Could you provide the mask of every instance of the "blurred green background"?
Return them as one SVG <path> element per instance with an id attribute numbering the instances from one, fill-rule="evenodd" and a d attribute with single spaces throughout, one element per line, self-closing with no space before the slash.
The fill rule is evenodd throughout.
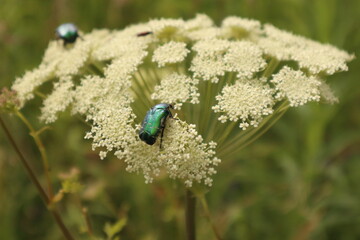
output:
<path id="1" fill-rule="evenodd" d="M 313 104 L 290 110 L 267 134 L 243 151 L 236 161 L 222 163 L 214 180 L 214 185 L 207 197 L 216 224 L 226 239 L 315 239 L 325 240 L 360 239 L 360 73 L 360 60 L 356 59 L 349 64 L 349 72 L 336 74 L 328 81 L 339 97 L 340 103 L 332 106 Z M 253 18 L 319 41 L 329 43 L 360 56 L 360 0 L 185 0 L 57 0 L 53 1 L 33 0 L 0 0 L 0 86 L 10 86 L 15 77 L 38 65 L 49 40 L 53 39 L 55 27 L 64 22 L 75 22 L 82 31 L 87 32 L 94 28 L 122 28 L 127 25 L 159 17 L 192 18 L 197 13 L 205 13 L 218 23 L 228 15 Z M 184 193 L 182 187 L 164 177 L 149 185 L 144 184 L 143 176 L 125 173 L 123 163 L 113 158 L 100 161 L 96 152 L 91 151 L 90 141 L 83 139 L 84 133 L 89 128 L 76 119 L 63 115 L 60 120 L 52 125 L 52 130 L 42 134 L 49 155 L 55 189 L 59 189 L 65 174 L 76 168 L 83 189 L 75 194 L 67 194 L 59 205 L 66 224 L 78 239 L 91 239 L 85 232 L 85 222 L 80 208 L 87 207 L 95 236 L 107 239 L 105 233 L 114 230 L 121 239 L 184 239 L 183 207 Z M 52 240 L 63 239 L 60 233 L 1 130 L 0 137 L 0 239 L 47 239 Z M 6 122 L 40 179 L 44 183 L 39 153 L 23 124 L 15 117 L 5 116 Z M 198 239 L 215 239 L 199 206 L 198 221 Z M 34 100 L 23 111 L 37 128 L 41 126 L 38 120 L 40 102 Z"/>

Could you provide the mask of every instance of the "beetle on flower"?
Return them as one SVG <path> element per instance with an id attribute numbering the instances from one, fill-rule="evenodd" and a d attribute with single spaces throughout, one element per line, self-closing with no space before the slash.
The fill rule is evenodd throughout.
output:
<path id="1" fill-rule="evenodd" d="M 141 129 L 139 133 L 139 138 L 146 143 L 150 145 L 153 145 L 156 141 L 159 134 L 161 133 L 160 142 L 160 150 L 163 136 L 163 133 L 165 129 L 166 119 L 169 117 L 173 118 L 171 113 L 170 108 L 173 108 L 171 104 L 161 103 L 160 103 L 151 108 L 147 113 L 143 121 Z"/>
<path id="2" fill-rule="evenodd" d="M 77 27 L 74 24 L 70 23 L 66 23 L 62 24 L 57 28 L 55 32 L 56 38 L 64 40 L 63 41 L 63 45 L 66 46 L 66 44 L 73 43 L 74 43 L 79 36 Z"/>

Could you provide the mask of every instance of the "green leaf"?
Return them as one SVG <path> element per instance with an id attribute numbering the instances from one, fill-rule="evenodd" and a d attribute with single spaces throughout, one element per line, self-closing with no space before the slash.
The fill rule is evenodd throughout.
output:
<path id="1" fill-rule="evenodd" d="M 62 182 L 62 188 L 65 193 L 76 193 L 82 190 L 83 189 L 83 185 L 76 179 L 78 178 L 71 178 L 73 179 L 68 179 Z"/>
<path id="2" fill-rule="evenodd" d="M 113 237 L 123 229 L 127 222 L 127 218 L 122 218 L 113 224 L 109 223 L 106 223 L 104 227 L 104 232 L 106 233 L 107 237 L 108 240 L 113 240 L 120 239 L 117 237 L 115 238 Z"/>

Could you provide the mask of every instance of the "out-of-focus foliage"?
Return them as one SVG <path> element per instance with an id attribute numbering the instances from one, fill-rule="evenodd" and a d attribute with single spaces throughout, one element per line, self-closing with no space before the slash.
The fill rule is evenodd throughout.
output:
<path id="1" fill-rule="evenodd" d="M 243 151 L 236 161 L 222 163 L 214 180 L 214 185 L 207 195 L 215 223 L 227 239 L 360 239 L 360 107 L 360 90 L 359 85 L 360 61 L 357 59 L 349 64 L 350 72 L 338 74 L 330 79 L 330 83 L 337 91 L 340 101 L 338 105 L 328 106 L 315 104 L 288 112 L 266 135 Z M 327 42 L 360 56 L 360 1 L 356 0 L 216 0 L 195 0 L 191 1 L 163 0 L 150 1 L 140 0 L 56 0 L 52 1 L 32 0 L 0 0 L 0 86 L 10 86 L 15 77 L 38 65 L 49 40 L 53 38 L 56 26 L 64 22 L 75 22 L 82 31 L 87 32 L 94 28 L 121 28 L 129 24 L 144 21 L 156 17 L 192 17 L 198 12 L 207 14 L 218 22 L 229 14 L 257 19 L 322 42 Z M 183 208 L 183 187 L 164 179 L 149 185 L 143 184 L 143 178 L 126 173 L 122 162 L 116 159 L 99 160 L 96 153 L 91 151 L 90 142 L 83 139 L 87 126 L 80 121 L 64 115 L 61 120 L 51 125 L 51 130 L 42 134 L 50 160 L 52 180 L 55 184 L 55 189 L 60 190 L 74 167 L 78 173 L 77 178 L 71 182 L 77 189 L 63 195 L 60 203 L 65 222 L 78 239 L 91 239 L 86 221 L 87 216 L 91 221 L 91 231 L 95 236 L 110 239 L 184 239 Z M 53 221 L 10 146 L 1 131 L 0 141 L 0 239 L 62 239 L 62 235 Z M 41 181 L 45 183 L 38 151 L 24 126 L 15 117 L 9 116 L 5 120 Z M 198 222 L 199 239 L 214 239 L 212 232 L 199 207 Z M 25 107 L 24 114 L 31 118 L 32 123 L 39 127 L 39 101 L 35 100 Z"/>

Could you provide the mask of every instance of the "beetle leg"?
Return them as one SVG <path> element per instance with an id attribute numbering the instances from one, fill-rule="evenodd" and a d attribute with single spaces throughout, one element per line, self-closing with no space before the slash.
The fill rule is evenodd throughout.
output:
<path id="1" fill-rule="evenodd" d="M 169 116 L 169 118 L 171 118 L 175 120 L 180 120 L 177 118 L 173 117 L 173 115 L 171 111 L 170 112 L 170 108 L 173 109 L 173 105 L 170 104 L 168 108 Z"/>
<path id="2" fill-rule="evenodd" d="M 161 131 L 160 140 L 160 144 L 159 148 L 161 151 L 162 146 L 162 142 L 165 128 L 166 124 L 166 118 L 164 119 L 162 119 L 161 126 Z M 171 111 L 170 114 L 171 116 Z"/>
<path id="3" fill-rule="evenodd" d="M 163 137 L 166 124 L 166 119 L 164 119 L 164 120 L 161 124 L 161 129 L 162 127 L 161 131 L 160 140 L 160 144 L 159 148 L 161 151 Z M 175 119 L 170 111 L 169 110 L 169 115 L 168 117 L 173 119 L 176 120 L 181 120 L 177 118 L 176 117 Z"/>
<path id="4" fill-rule="evenodd" d="M 173 117 L 172 113 L 170 111 L 169 118 L 176 120 L 181 120 L 178 118 Z"/>
<path id="5" fill-rule="evenodd" d="M 162 143 L 164 132 L 165 127 L 166 126 L 162 127 L 160 139 L 160 144 L 159 149 L 160 151 L 162 147 Z"/>

